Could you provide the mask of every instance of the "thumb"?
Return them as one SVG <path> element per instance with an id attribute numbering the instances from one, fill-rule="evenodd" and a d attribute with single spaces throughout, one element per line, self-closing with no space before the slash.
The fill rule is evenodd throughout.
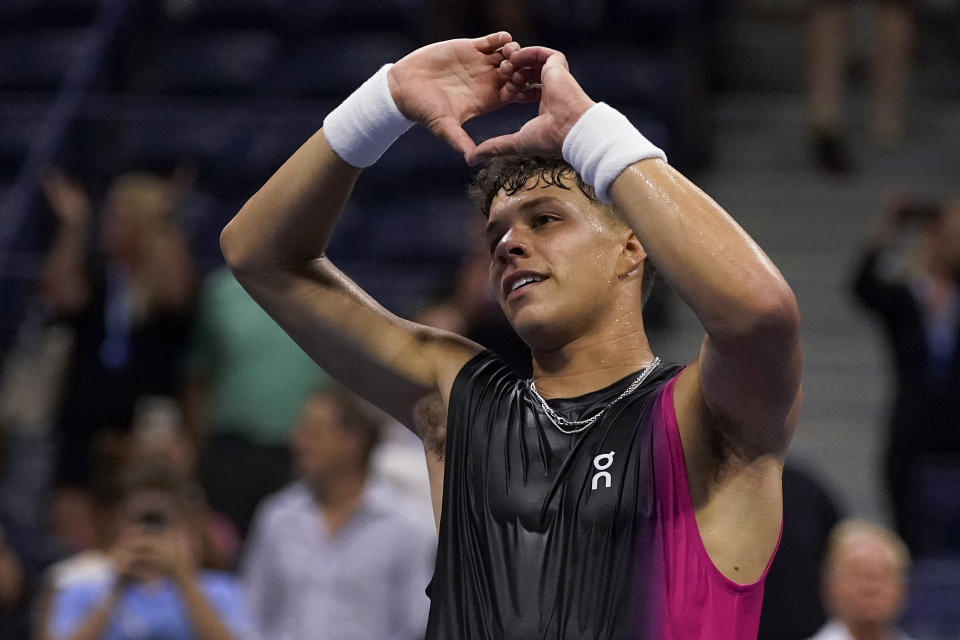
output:
<path id="1" fill-rule="evenodd" d="M 475 143 L 461 126 L 457 119 L 451 116 L 443 116 L 430 123 L 428 127 L 432 133 L 440 138 L 460 153 L 465 159 L 469 158 L 476 148 Z"/>
<path id="2" fill-rule="evenodd" d="M 511 155 L 517 155 L 520 149 L 518 132 L 488 139 L 477 146 L 472 154 L 468 158 L 468 162 L 472 165 L 497 157 Z"/>

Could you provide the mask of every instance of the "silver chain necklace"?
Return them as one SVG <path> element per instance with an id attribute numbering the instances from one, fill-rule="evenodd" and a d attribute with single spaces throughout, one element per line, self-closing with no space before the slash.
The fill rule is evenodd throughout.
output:
<path id="1" fill-rule="evenodd" d="M 594 415 L 588 418 L 580 420 L 571 420 L 561 415 L 548 405 L 547 401 L 542 397 L 536 388 L 535 381 L 531 377 L 528 388 L 539 403 L 547 417 L 560 432 L 569 435 L 581 432 L 593 425 L 604 413 L 616 404 L 637 390 L 645 380 L 661 363 L 660 357 L 655 357 L 651 363 L 645 367 L 633 382 L 615 399 Z M 568 430 L 564 426 L 575 427 Z"/>

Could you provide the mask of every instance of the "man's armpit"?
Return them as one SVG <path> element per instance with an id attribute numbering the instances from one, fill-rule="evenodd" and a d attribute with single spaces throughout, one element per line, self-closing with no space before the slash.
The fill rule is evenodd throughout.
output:
<path id="1" fill-rule="evenodd" d="M 443 461 L 445 451 L 447 411 L 440 393 L 434 392 L 424 396 L 414 405 L 413 412 L 414 428 L 421 438 L 426 453 L 431 454 L 439 460 Z"/>

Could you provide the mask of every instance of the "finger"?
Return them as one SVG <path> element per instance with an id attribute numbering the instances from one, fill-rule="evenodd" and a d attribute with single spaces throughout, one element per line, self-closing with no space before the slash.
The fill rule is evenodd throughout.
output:
<path id="1" fill-rule="evenodd" d="M 520 49 L 520 44 L 511 41 L 491 54 L 487 56 L 489 62 L 494 65 L 500 65 L 506 60 L 508 60 L 511 55 Z"/>
<path id="2" fill-rule="evenodd" d="M 519 49 L 510 56 L 510 61 L 513 66 L 518 68 L 529 67 L 542 67 L 549 59 L 553 58 L 566 64 L 565 56 L 559 51 L 545 47 L 537 46 L 532 46 Z"/>
<path id="3" fill-rule="evenodd" d="M 522 103 L 536 101 L 540 99 L 542 86 L 538 83 L 529 83 L 517 84 L 510 82 L 504 84 L 500 90 L 500 100 L 505 103 L 516 102 Z"/>
<path id="4" fill-rule="evenodd" d="M 541 76 L 541 72 L 540 68 L 526 67 L 521 69 L 514 71 L 509 80 L 509 82 L 521 88 L 525 88 L 530 83 L 540 82 Z"/>
<path id="5" fill-rule="evenodd" d="M 471 165 L 475 165 L 493 158 L 508 155 L 516 155 L 519 150 L 517 133 L 513 133 L 489 139 L 476 146 L 475 150 L 468 157 L 468 161 Z"/>
<path id="6" fill-rule="evenodd" d="M 486 36 L 474 39 L 473 44 L 481 53 L 491 54 L 513 40 L 511 36 L 507 31 L 501 31 Z"/>
<path id="7" fill-rule="evenodd" d="M 542 101 L 542 91 L 541 87 L 537 86 L 535 87 L 530 87 L 514 95 L 513 101 L 517 103 L 523 104 Z"/>
<path id="8" fill-rule="evenodd" d="M 428 126 L 433 134 L 439 137 L 456 150 L 466 159 L 475 150 L 476 146 L 474 142 L 461 126 L 459 122 L 453 117 L 447 116 L 435 121 Z"/>

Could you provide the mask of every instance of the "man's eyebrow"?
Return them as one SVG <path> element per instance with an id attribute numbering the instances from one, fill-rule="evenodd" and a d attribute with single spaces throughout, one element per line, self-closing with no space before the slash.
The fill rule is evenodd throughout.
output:
<path id="1" fill-rule="evenodd" d="M 555 197 L 551 196 L 541 196 L 526 201 L 519 205 L 520 209 L 526 210 L 537 207 L 542 204 L 551 203 L 561 203 L 562 201 Z"/>
<path id="2" fill-rule="evenodd" d="M 552 196 L 541 196 L 524 201 L 518 207 L 518 209 L 525 211 L 535 208 L 540 205 L 545 204 L 552 204 L 556 203 L 563 204 L 561 200 Z M 497 230 L 505 224 L 499 220 L 490 220 L 485 227 L 485 235 L 489 237 Z"/>

